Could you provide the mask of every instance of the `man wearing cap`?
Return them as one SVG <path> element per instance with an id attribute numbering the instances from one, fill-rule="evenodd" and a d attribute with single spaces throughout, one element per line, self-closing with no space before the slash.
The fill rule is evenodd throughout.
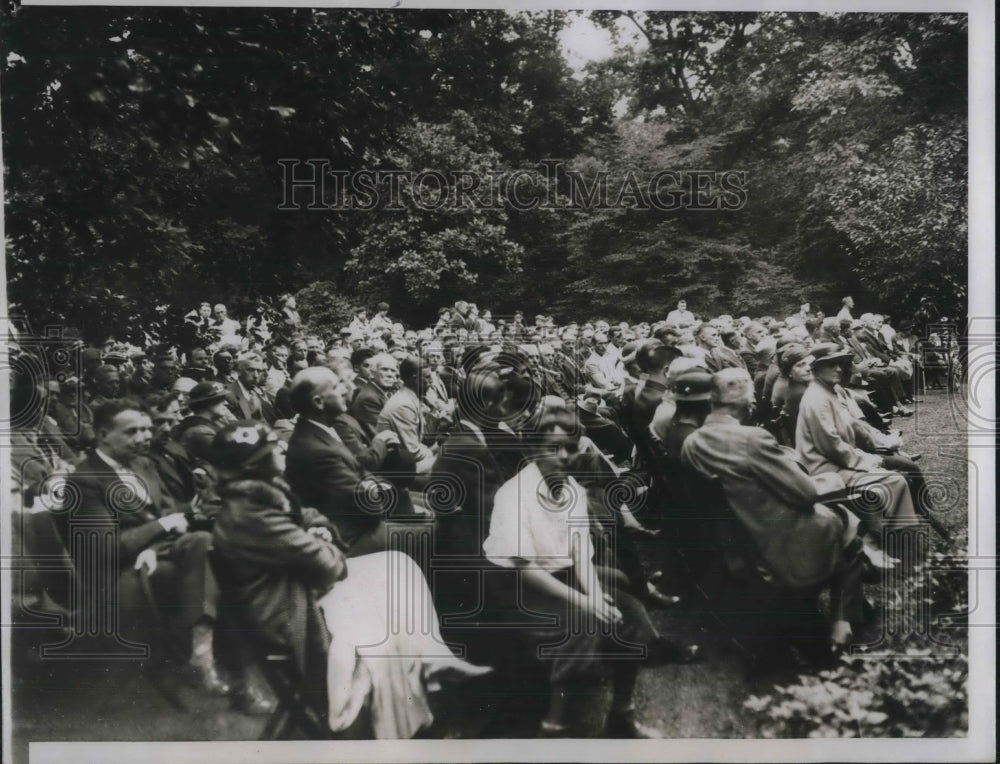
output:
<path id="1" fill-rule="evenodd" d="M 217 433 L 227 424 L 237 419 L 228 406 L 229 392 L 223 384 L 211 380 L 197 384 L 190 392 L 188 399 L 188 407 L 192 414 L 178 424 L 175 437 L 191 456 L 203 461 L 209 461 L 211 443 Z"/>
<path id="2" fill-rule="evenodd" d="M 879 531 L 888 519 L 895 524 L 912 524 L 916 522 L 915 510 L 907 483 L 901 475 L 885 468 L 881 457 L 861 450 L 857 441 L 860 412 L 849 393 L 841 386 L 845 364 L 850 362 L 852 356 L 832 344 L 821 344 L 811 348 L 813 379 L 801 399 L 796 430 L 796 447 L 807 470 L 814 475 L 836 472 L 849 488 L 872 488 L 871 494 L 880 500 L 879 513 L 869 513 L 873 531 Z"/>
<path id="3" fill-rule="evenodd" d="M 680 461 L 683 445 L 687 438 L 702 425 L 710 410 L 710 406 L 712 375 L 698 367 L 693 367 L 677 375 L 672 384 L 672 397 L 675 404 L 675 412 L 662 438 L 662 447 L 667 456 Z"/>
<path id="4" fill-rule="evenodd" d="M 752 549 L 727 549 L 727 554 L 745 558 L 748 570 L 763 568 L 774 583 L 786 589 L 807 589 L 827 584 L 831 585 L 832 640 L 841 645 L 850 638 L 850 623 L 861 619 L 863 605 L 861 543 L 856 536 L 858 520 L 846 511 L 838 511 L 817 503 L 818 483 L 802 472 L 765 429 L 743 425 L 752 413 L 754 394 L 751 377 L 744 369 L 726 369 L 714 374 L 711 381 L 711 410 L 702 427 L 689 434 L 681 450 L 682 461 L 704 475 L 719 478 L 729 506 L 753 542 Z"/>
<path id="5" fill-rule="evenodd" d="M 593 393 L 586 393 L 578 397 L 576 402 L 579 421 L 584 428 L 587 435 L 602 452 L 613 457 L 616 462 L 623 463 L 627 461 L 631 454 L 633 444 L 623 429 L 613 421 L 602 413 L 601 401 L 600 397 Z"/>

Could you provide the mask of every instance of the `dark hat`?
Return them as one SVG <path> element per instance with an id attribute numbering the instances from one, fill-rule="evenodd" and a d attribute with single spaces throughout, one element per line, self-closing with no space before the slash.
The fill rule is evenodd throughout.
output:
<path id="1" fill-rule="evenodd" d="M 693 368 L 681 373 L 673 383 L 673 396 L 676 401 L 706 401 L 710 399 L 710 394 L 712 375 L 706 371 L 697 368 Z"/>
<path id="2" fill-rule="evenodd" d="M 836 343 L 820 343 L 812 347 L 810 352 L 814 359 L 811 366 L 815 367 L 821 364 L 836 363 L 840 363 L 853 357 L 852 354 L 842 350 Z"/>
<path id="3" fill-rule="evenodd" d="M 792 368 L 798 363 L 810 355 L 810 350 L 800 343 L 792 343 L 782 347 L 778 354 L 778 364 L 781 374 L 788 376 Z"/>
<path id="4" fill-rule="evenodd" d="M 267 424 L 246 420 L 229 424 L 216 434 L 210 449 L 210 460 L 216 467 L 231 470 L 246 468 L 261 461 L 278 446 L 280 441 L 276 433 Z"/>
<path id="5" fill-rule="evenodd" d="M 204 381 L 197 384 L 190 392 L 188 399 L 188 404 L 189 408 L 193 409 L 201 407 L 206 407 L 228 397 L 228 392 L 225 386 L 219 382 L 211 381 Z"/>
<path id="6" fill-rule="evenodd" d="M 648 372 L 656 372 L 660 369 L 653 369 L 655 356 L 662 355 L 663 364 L 665 368 L 673 359 L 682 355 L 681 351 L 673 346 L 669 346 L 658 339 L 653 338 L 643 342 L 636 351 L 635 361 L 641 371 Z"/>
<path id="7" fill-rule="evenodd" d="M 380 311 L 388 311 L 389 309 L 389 304 L 385 302 L 381 302 L 377 304 L 377 310 Z"/>

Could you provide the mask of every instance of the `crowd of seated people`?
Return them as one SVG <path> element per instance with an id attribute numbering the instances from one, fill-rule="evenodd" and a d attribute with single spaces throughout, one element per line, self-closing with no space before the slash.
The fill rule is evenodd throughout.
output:
<path id="1" fill-rule="evenodd" d="M 640 551 L 651 543 L 671 547 L 671 488 L 693 474 L 716 483 L 747 542 L 718 550 L 731 575 L 754 577 L 782 590 L 830 590 L 829 645 L 843 648 L 863 614 L 864 582 L 899 563 L 885 548 L 886 535 L 927 522 L 945 536 L 918 465 L 889 426 L 892 416 L 907 417 L 922 387 L 924 355 L 908 332 L 894 332 L 876 313 L 853 318 L 848 297 L 837 317 L 825 317 L 806 304 L 785 319 L 721 316 L 701 321 L 681 300 L 662 322 L 631 324 L 596 320 L 560 325 L 548 316 L 497 318 L 464 300 L 441 310 L 436 325 L 415 331 L 390 318 L 388 304 L 361 311 L 326 341 L 305 332 L 293 302 L 285 307 L 291 340 L 255 331 L 206 304 L 190 315 L 201 345 L 79 347 L 80 374 L 55 382 L 13 373 L 12 411 L 24 411 L 11 438 L 16 508 L 47 513 L 68 551 L 80 517 L 118 520 L 116 556 L 125 634 L 138 573 L 145 575 L 187 657 L 186 672 L 209 693 L 229 696 L 237 709 L 266 715 L 272 708 L 238 658 L 220 663 L 219 628 L 220 574 L 265 641 L 290 651 L 302 676 L 323 678 L 318 695 L 332 734 L 408 738 L 435 729 L 429 696 L 444 686 L 482 676 L 527 674 L 544 683 L 550 703 L 537 729 L 542 736 L 574 735 L 588 687 L 610 678 L 613 696 L 603 735 L 629 737 L 658 735 L 638 722 L 633 694 L 640 669 L 698 658 L 698 646 L 659 632 L 648 611 L 676 604 L 681 585 L 649 567 Z M 420 633 L 394 629 L 417 619 Z"/>

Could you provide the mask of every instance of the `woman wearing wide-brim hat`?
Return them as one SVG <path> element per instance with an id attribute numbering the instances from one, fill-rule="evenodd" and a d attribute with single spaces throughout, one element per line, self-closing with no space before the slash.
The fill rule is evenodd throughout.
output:
<path id="1" fill-rule="evenodd" d="M 886 467 L 881 456 L 867 452 L 860 447 L 858 437 L 864 423 L 859 420 L 859 411 L 851 396 L 840 384 L 845 375 L 844 366 L 852 356 L 832 343 L 821 343 L 811 348 L 813 379 L 801 399 L 796 429 L 796 447 L 807 470 L 812 474 L 837 473 L 849 489 L 862 490 L 864 498 L 859 509 L 871 530 L 873 542 L 880 543 L 882 529 L 888 526 L 896 528 L 916 524 L 918 520 L 907 483 L 903 476 Z"/>

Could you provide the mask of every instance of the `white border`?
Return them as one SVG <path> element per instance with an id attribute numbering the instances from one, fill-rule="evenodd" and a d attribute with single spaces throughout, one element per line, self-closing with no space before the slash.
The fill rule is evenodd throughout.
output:
<path id="1" fill-rule="evenodd" d="M 250 742 L 150 743 L 31 743 L 30 762 L 63 763 L 84 761 L 166 763 L 183 761 L 242 762 L 442 761 L 496 760 L 515 761 L 788 761 L 992 761 L 996 760 L 995 459 L 993 436 L 969 434 L 970 498 L 979 497 L 978 513 L 970 506 L 970 557 L 980 557 L 981 572 L 969 571 L 980 594 L 977 610 L 969 617 L 970 711 L 968 738 L 945 740 L 810 740 L 522 741 L 451 741 L 254 743 Z M 372 2 L 257 2 L 195 2 L 107 0 L 67 2 L 28 0 L 23 5 L 191 6 L 426 8 L 488 8 L 589 10 L 612 7 L 655 10 L 907 12 L 969 12 L 969 158 L 970 317 L 988 317 L 990 332 L 995 331 L 994 193 L 995 185 L 995 10 L 989 0 L 943 2 L 894 0 L 827 2 L 648 2 L 610 3 L 606 0 L 477 2 L 439 0 Z M 995 371 L 980 385 L 970 420 L 995 421 Z M 2 594 L 1 622 L 10 623 L 9 571 L 0 571 Z M 9 455 L 5 449 L 0 469 L 0 496 L 9 497 Z M 11 719 L 9 673 L 3 671 L 2 719 Z M 8 380 L 5 373 L 0 380 L 0 417 L 8 418 Z M 10 723 L 4 723 L 2 742 L 5 763 L 12 756 Z M 7 316 L 5 256 L 0 264 L 4 287 L 0 292 L 0 316 Z M 3 667 L 9 667 L 9 645 L 5 634 L 2 645 Z M 2 554 L 10 555 L 9 532 L 2 533 Z M 0 529 L 7 527 L 7 508 Z M 3 238 L 3 222 L 0 218 L 0 242 Z"/>

